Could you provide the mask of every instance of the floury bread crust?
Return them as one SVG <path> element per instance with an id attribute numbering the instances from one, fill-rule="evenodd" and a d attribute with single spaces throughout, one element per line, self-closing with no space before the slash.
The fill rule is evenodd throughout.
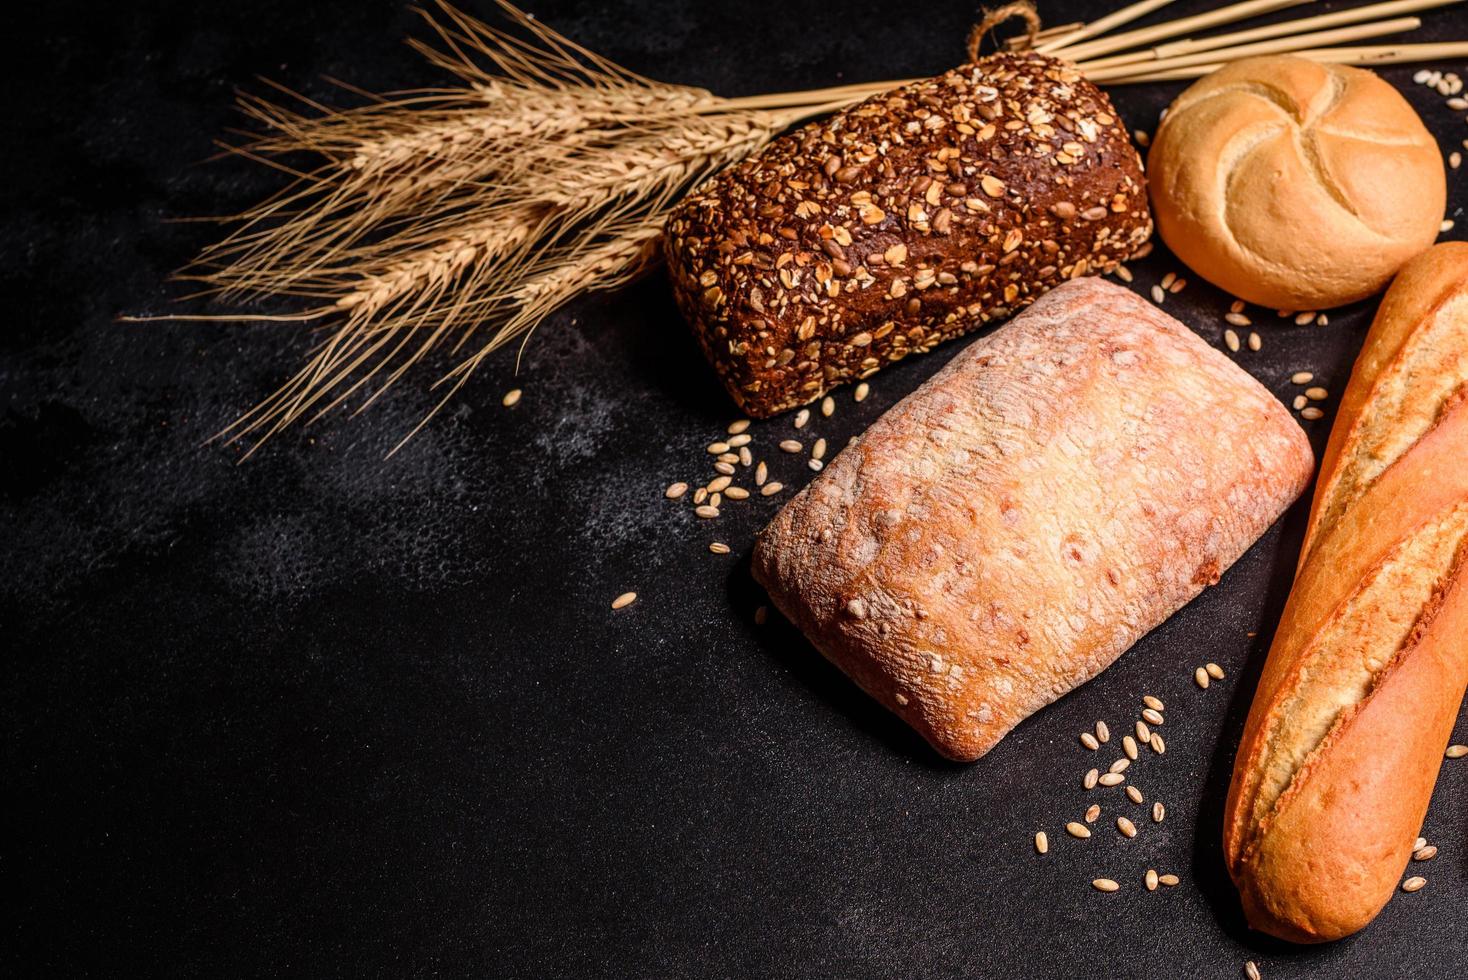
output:
<path id="1" fill-rule="evenodd" d="M 831 388 L 1016 311 L 1062 281 L 1112 269 L 1145 242 L 1152 229 L 1140 160 L 1108 98 L 1066 62 L 1040 55 L 1000 54 L 884 94 L 772 142 L 764 151 L 724 172 L 685 199 L 667 221 L 666 250 L 675 297 L 707 357 L 735 401 L 751 416 L 764 417 L 816 399 Z"/>
<path id="2" fill-rule="evenodd" d="M 1264 668 L 1238 752 L 1225 815 L 1224 852 L 1251 926 L 1295 942 L 1326 942 L 1357 931 L 1373 919 L 1398 886 L 1423 822 L 1468 681 L 1468 300 L 1468 244 L 1447 242 L 1409 262 L 1385 296 L 1353 370 L 1322 465 L 1298 573 Z"/>
<path id="3" fill-rule="evenodd" d="M 1147 163 L 1159 232 L 1175 254 L 1200 275 L 1239 298 L 1274 309 L 1317 310 L 1355 301 L 1379 292 L 1405 262 L 1430 246 L 1438 235 L 1446 200 L 1446 181 L 1441 149 L 1407 101 L 1388 83 L 1367 70 L 1278 55 L 1234 62 L 1191 85 L 1169 108 L 1155 136 Z"/>
<path id="4" fill-rule="evenodd" d="M 1141 637 L 1219 577 L 1305 488 L 1313 463 L 1306 437 L 1284 407 L 1240 368 L 1160 310 L 1115 284 L 1090 278 L 1060 286 L 1004 327 L 972 344 L 923 386 L 888 412 L 783 509 L 757 542 L 752 569 L 779 609 L 834 663 L 951 759 L 972 760 L 984 755 L 1020 720 L 1099 673 Z"/>

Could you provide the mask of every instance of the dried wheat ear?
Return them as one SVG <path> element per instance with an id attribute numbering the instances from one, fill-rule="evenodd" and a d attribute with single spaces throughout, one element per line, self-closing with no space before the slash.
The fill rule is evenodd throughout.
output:
<path id="1" fill-rule="evenodd" d="M 566 39 L 503 0 L 495 1 L 511 28 L 499 30 L 436 0 L 436 12 L 420 11 L 436 39 L 410 42 L 430 63 L 454 76 L 455 84 L 378 96 L 336 82 L 363 104 L 339 109 L 281 90 L 300 110 L 247 94 L 238 103 L 258 133 L 224 151 L 266 164 L 293 178 L 286 188 L 257 206 L 219 220 L 232 229 L 177 275 L 201 287 L 195 294 L 238 305 L 235 313 L 123 318 L 292 322 L 323 332 L 302 370 L 217 437 L 257 447 L 280 430 L 354 400 L 358 412 L 431 353 L 457 358 L 434 384 L 443 396 L 409 437 L 456 393 L 490 352 L 527 335 L 553 310 L 580 293 L 622 285 L 652 266 L 664 217 L 681 194 L 730 163 L 748 156 L 791 125 L 913 81 L 883 81 L 733 99 L 641 77 Z M 1468 54 L 1468 42 L 1320 48 L 1311 45 L 1361 39 L 1412 28 L 1418 21 L 1372 18 L 1444 6 L 1457 0 L 1396 0 L 1244 31 L 1178 42 L 1177 35 L 1231 23 L 1271 4 L 1254 0 L 1148 27 L 1112 33 L 1167 2 L 1140 0 L 1090 22 L 1043 29 L 1030 0 L 1017 0 L 988 12 L 969 38 L 969 59 L 992 26 L 1017 15 L 1029 29 L 1007 45 L 1065 57 L 1091 79 L 1111 84 L 1202 75 L 1224 62 L 1270 49 L 1338 63 L 1397 63 Z M 307 308 L 291 313 L 256 312 L 246 305 L 264 299 L 297 301 Z M 302 153 L 317 161 L 308 169 L 297 168 Z"/>
<path id="2" fill-rule="evenodd" d="M 555 33 L 502 0 L 499 5 L 513 28 L 501 31 L 439 1 L 436 13 L 421 12 L 436 35 L 435 43 L 411 42 L 430 63 L 456 76 L 456 86 L 377 96 L 350 90 L 368 101 L 357 108 L 336 109 L 303 99 L 299 112 L 258 96 L 242 95 L 239 108 L 264 133 L 226 151 L 266 163 L 294 177 L 289 186 L 256 207 L 223 219 L 232 229 L 177 275 L 202 286 L 198 294 L 238 305 L 283 296 L 307 304 L 300 312 L 163 317 L 291 322 L 325 330 L 304 366 L 275 393 L 219 434 L 226 442 L 260 443 L 297 421 L 309 421 L 351 400 L 358 412 L 431 353 L 455 357 L 434 385 L 443 396 L 407 439 L 463 385 L 488 354 L 532 331 L 548 314 L 576 294 L 623 285 L 652 266 L 665 212 L 688 188 L 758 148 L 792 123 L 851 101 L 840 89 L 803 99 L 781 96 L 726 101 L 698 88 L 658 83 L 633 74 Z M 318 161 L 309 171 L 289 166 L 303 152 Z"/>

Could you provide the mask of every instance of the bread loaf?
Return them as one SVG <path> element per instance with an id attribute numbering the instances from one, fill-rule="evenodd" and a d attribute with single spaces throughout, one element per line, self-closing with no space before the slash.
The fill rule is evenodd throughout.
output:
<path id="1" fill-rule="evenodd" d="M 1169 108 L 1155 136 L 1148 160 L 1152 199 L 1160 234 L 1177 256 L 1198 274 L 1241 299 L 1275 309 L 1316 310 L 1355 301 L 1379 292 L 1404 263 L 1436 240 L 1446 201 L 1445 171 L 1438 145 L 1410 105 L 1393 87 L 1369 71 L 1286 56 L 1241 59 L 1191 85 Z"/>
<path id="2" fill-rule="evenodd" d="M 1243 370 L 1162 311 L 1113 283 L 1093 278 L 1064 284 L 992 334 L 973 343 L 913 394 L 886 413 L 782 510 L 757 542 L 751 567 L 775 604 L 836 665 L 950 759 L 973 760 L 984 754 L 1022 719 L 1089 679 L 1223 573 L 1304 489 L 1313 463 L 1307 440 L 1286 409 Z"/>
<path id="3" fill-rule="evenodd" d="M 1342 937 L 1368 924 L 1390 897 L 1411 855 L 1468 680 L 1468 318 L 1468 244 L 1440 245 L 1408 264 L 1386 295 L 1355 366 L 1325 455 L 1299 568 L 1248 718 L 1228 798 L 1224 842 L 1229 866 L 1252 926 L 1291 941 L 1318 942 Z"/>
<path id="4" fill-rule="evenodd" d="M 1140 161 L 1107 97 L 1066 62 L 1040 55 L 997 54 L 935 78 L 910 84 L 783 137 L 749 160 L 729 169 L 683 201 L 667 222 L 666 249 L 676 300 L 722 382 L 746 414 L 763 417 L 812 400 L 835 386 L 1018 310 L 1061 281 L 1111 269 L 1146 240 L 1151 230 Z"/>

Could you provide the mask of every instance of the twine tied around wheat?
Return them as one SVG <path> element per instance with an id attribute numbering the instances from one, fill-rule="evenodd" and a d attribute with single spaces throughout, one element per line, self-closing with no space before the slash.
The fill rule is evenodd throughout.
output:
<path id="1" fill-rule="evenodd" d="M 1019 50 L 1030 50 L 1036 46 L 1042 27 L 1041 20 L 1032 0 L 1017 0 L 991 10 L 984 10 L 981 20 L 970 29 L 965 46 L 969 63 L 979 62 L 982 42 L 985 37 L 1001 24 L 1017 16 L 1025 22 L 1026 34 L 1014 44 Z"/>

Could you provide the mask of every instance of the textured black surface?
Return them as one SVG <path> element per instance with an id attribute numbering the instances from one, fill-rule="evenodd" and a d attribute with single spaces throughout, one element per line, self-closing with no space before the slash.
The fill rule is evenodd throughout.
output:
<path id="1" fill-rule="evenodd" d="M 246 466 L 201 441 L 287 375 L 309 341 L 289 328 L 114 324 L 114 314 L 167 309 L 166 274 L 211 237 L 210 228 L 166 218 L 237 210 L 278 185 L 243 162 L 200 163 L 233 117 L 230 91 L 263 75 L 326 97 L 325 73 L 383 90 L 436 80 L 399 42 L 416 21 L 396 0 L 50 5 L 6 49 L 7 136 L 0 190 L 0 293 L 10 302 L 0 341 L 0 541 L 6 915 L 0 945 L 11 975 L 261 975 L 1229 977 L 1253 957 L 1270 977 L 1468 976 L 1460 913 L 1468 896 L 1468 762 L 1447 766 L 1425 833 L 1442 847 L 1423 893 L 1398 897 L 1364 935 L 1320 950 L 1294 950 L 1247 933 L 1220 863 L 1219 815 L 1235 742 L 1298 546 L 1300 507 L 1213 587 L 1096 681 L 1032 719 L 974 766 L 946 765 L 829 667 L 785 624 L 754 625 L 747 548 L 778 499 L 729 506 L 714 524 L 659 496 L 672 479 L 707 479 L 703 447 L 732 415 L 657 279 L 567 308 L 540 330 L 514 383 L 511 354 L 494 359 L 451 410 L 388 462 L 381 457 L 431 403 L 423 373 L 365 415 L 286 434 Z M 732 95 L 937 72 L 960 58 L 970 5 L 536 1 L 532 7 L 569 35 L 647 75 Z M 1075 740 L 1097 717 L 1126 729 L 1146 692 L 1168 701 L 1167 755 L 1137 764 L 1135 782 L 1169 807 L 1168 821 L 1124 842 L 1110 827 L 1123 798 L 1109 793 L 1095 840 L 1074 843 L 1061 829 L 1087 805 L 1079 777 L 1095 761 Z M 1318 329 L 1260 317 L 1264 349 L 1237 359 L 1284 398 L 1302 367 L 1338 392 L 1372 311 L 1365 303 Z M 838 446 L 952 356 L 962 342 L 878 375 L 866 403 L 839 392 L 837 413 L 811 426 Z M 1227 299 L 1197 280 L 1166 307 L 1216 343 Z M 1398 68 L 1387 71 L 1451 149 L 1468 134 L 1462 119 Z M 1126 121 L 1149 131 L 1176 85 L 1117 91 Z M 810 474 L 772 446 L 790 431 L 788 416 L 752 429 L 778 478 L 795 486 Z M 1178 266 L 1161 250 L 1135 267 L 1140 290 Z M 1227 682 L 1200 693 L 1190 673 L 1208 659 L 1230 670 Z M 1139 884 L 1147 866 L 1180 874 L 1180 887 L 1150 895 Z M 1428 14 L 1430 36 L 1464 35 L 1461 12 Z M 1091 4 L 1045 3 L 1052 24 L 1098 13 Z M 1102 873 L 1125 882 L 1121 894 L 1099 895 L 1087 883 Z M 1047 859 L 1032 853 L 1031 834 L 1044 827 L 1053 841 Z M 607 604 L 627 588 L 642 598 L 615 615 Z M 1460 218 L 1466 195 L 1455 174 L 1450 215 Z M 514 410 L 498 404 L 512 384 L 526 391 Z M 1310 427 L 1318 449 L 1330 417 Z"/>

